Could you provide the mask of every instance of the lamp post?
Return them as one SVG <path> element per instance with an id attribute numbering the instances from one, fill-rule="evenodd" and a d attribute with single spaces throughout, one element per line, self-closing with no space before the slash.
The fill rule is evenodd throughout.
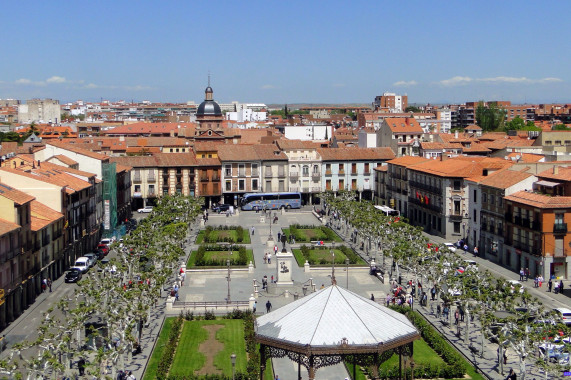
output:
<path id="1" fill-rule="evenodd" d="M 235 378 L 235 370 L 236 358 L 236 354 L 232 353 L 230 357 L 231 358 L 232 370 L 232 379 L 234 380 Z"/>
<path id="2" fill-rule="evenodd" d="M 231 263 L 230 259 L 227 259 L 227 266 L 228 270 L 227 279 L 227 302 L 228 304 L 231 303 L 230 292 L 231 271 L 230 267 L 230 263 Z"/>
<path id="3" fill-rule="evenodd" d="M 346 280 L 346 287 L 348 290 L 348 273 L 349 275 L 348 269 L 350 261 L 349 258 L 347 258 L 345 259 L 347 275 L 345 276 L 347 277 Z"/>
<path id="4" fill-rule="evenodd" d="M 332 246 L 332 251 L 331 249 L 332 257 L 332 275 L 331 277 L 332 285 L 336 285 L 335 272 L 335 254 L 334 250 L 335 248 L 335 244 L 333 241 Z"/>

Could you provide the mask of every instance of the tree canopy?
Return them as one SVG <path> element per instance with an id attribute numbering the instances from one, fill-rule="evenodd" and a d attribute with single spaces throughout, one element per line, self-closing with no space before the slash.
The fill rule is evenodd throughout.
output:
<path id="1" fill-rule="evenodd" d="M 505 118 L 506 112 L 503 108 L 498 107 L 495 102 L 491 102 L 486 106 L 483 101 L 480 101 L 476 109 L 476 121 L 477 125 L 481 127 L 483 131 L 490 131 L 497 130 L 503 127 Z"/>

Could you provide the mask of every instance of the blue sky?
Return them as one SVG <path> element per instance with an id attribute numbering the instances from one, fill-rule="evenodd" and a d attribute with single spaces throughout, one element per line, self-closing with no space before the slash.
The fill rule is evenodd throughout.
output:
<path id="1" fill-rule="evenodd" d="M 409 95 L 409 102 L 458 102 L 501 99 L 515 102 L 571 102 L 571 43 L 568 25 L 571 1 L 385 1 L 181 1 L 100 1 L 54 1 L 2 2 L 3 24 L 2 54 L 0 60 L 0 98 L 52 97 L 63 101 L 108 99 L 112 100 L 201 101 L 210 70 L 215 99 L 221 102 L 308 103 L 371 103 L 375 96 L 387 91 Z"/>

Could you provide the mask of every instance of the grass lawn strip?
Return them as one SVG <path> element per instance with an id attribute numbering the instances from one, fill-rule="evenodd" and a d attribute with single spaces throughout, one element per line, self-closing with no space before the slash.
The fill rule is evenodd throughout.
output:
<path id="1" fill-rule="evenodd" d="M 208 260 L 218 260 L 220 264 L 218 267 L 222 266 L 226 266 L 226 261 L 229 256 L 227 249 L 226 251 L 208 251 L 205 253 L 205 257 Z M 187 268 L 208 268 L 206 267 L 202 267 L 196 266 L 194 258 L 196 254 L 196 251 L 192 251 L 187 264 Z M 247 248 L 246 252 L 248 259 L 247 258 L 248 265 L 251 260 L 253 264 L 254 262 L 253 250 Z M 238 255 L 238 251 L 234 251 L 230 258 Z M 230 265 L 234 266 L 233 264 Z"/>
<path id="2" fill-rule="evenodd" d="M 327 238 L 327 236 L 321 231 L 319 227 L 308 229 L 310 228 L 298 228 L 297 230 L 300 235 L 296 241 L 298 243 L 309 242 L 314 240 L 318 240 L 326 242 L 341 242 L 343 241 L 334 231 L 327 227 L 326 228 L 332 232 L 331 236 L 333 236 L 333 240 Z M 291 233 L 291 228 L 283 228 L 282 230 L 285 235 L 289 237 Z"/>
<path id="3" fill-rule="evenodd" d="M 171 330 L 171 326 L 175 319 L 176 318 L 166 318 L 156 343 L 155 348 L 149 361 L 144 374 L 143 380 L 154 380 L 156 377 L 156 373 L 160 359 L 164 350 L 166 344 Z"/>
<path id="4" fill-rule="evenodd" d="M 232 368 L 230 357 L 232 353 L 236 353 L 236 372 L 245 372 L 247 364 L 247 357 L 244 342 L 244 328 L 242 320 L 209 320 L 185 321 L 174 359 L 169 374 L 183 376 L 194 373 L 199 374 L 214 374 L 222 372 L 226 376 L 232 376 Z M 209 339 L 209 333 L 206 329 L 210 330 L 212 334 Z M 218 328 L 213 326 L 223 326 Z M 214 329 L 216 330 L 214 339 Z M 212 364 L 208 363 L 212 359 Z"/>
<path id="5" fill-rule="evenodd" d="M 311 249 L 310 252 L 310 257 L 315 260 L 316 264 L 311 265 L 318 266 L 330 266 L 332 262 L 333 257 L 331 253 L 333 251 L 335 254 L 335 263 L 341 265 L 346 265 L 345 260 L 347 256 L 339 249 Z M 302 253 L 300 249 L 293 249 L 293 253 L 297 263 L 300 267 L 304 266 L 306 260 Z M 352 265 L 357 265 L 362 266 L 368 264 L 360 258 L 357 264 L 351 264 Z M 325 263 L 321 264 L 322 261 L 325 261 Z"/>
<path id="6" fill-rule="evenodd" d="M 443 364 L 445 363 L 443 359 L 422 339 L 418 339 L 413 342 L 414 355 L 413 356 L 416 364 Z M 380 368 L 389 368 L 398 367 L 399 363 L 399 358 L 397 354 L 395 354 L 389 359 L 381 364 Z"/>
<path id="7" fill-rule="evenodd" d="M 230 238 L 235 242 L 232 244 L 250 244 L 251 241 L 248 229 L 243 229 L 243 241 L 238 243 L 237 240 L 237 230 L 213 230 L 211 233 L 211 237 L 216 240 L 211 243 L 221 242 L 225 242 Z M 205 230 L 201 230 L 198 234 L 195 243 L 198 244 L 204 243 Z"/>

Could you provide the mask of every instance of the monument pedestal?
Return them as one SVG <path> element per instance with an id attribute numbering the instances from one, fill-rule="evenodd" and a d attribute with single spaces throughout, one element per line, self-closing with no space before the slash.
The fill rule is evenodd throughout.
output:
<path id="1" fill-rule="evenodd" d="M 275 258 L 277 269 L 277 279 L 276 286 L 293 286 L 292 274 L 291 269 L 292 271 L 294 257 L 291 252 L 278 252 Z"/>

